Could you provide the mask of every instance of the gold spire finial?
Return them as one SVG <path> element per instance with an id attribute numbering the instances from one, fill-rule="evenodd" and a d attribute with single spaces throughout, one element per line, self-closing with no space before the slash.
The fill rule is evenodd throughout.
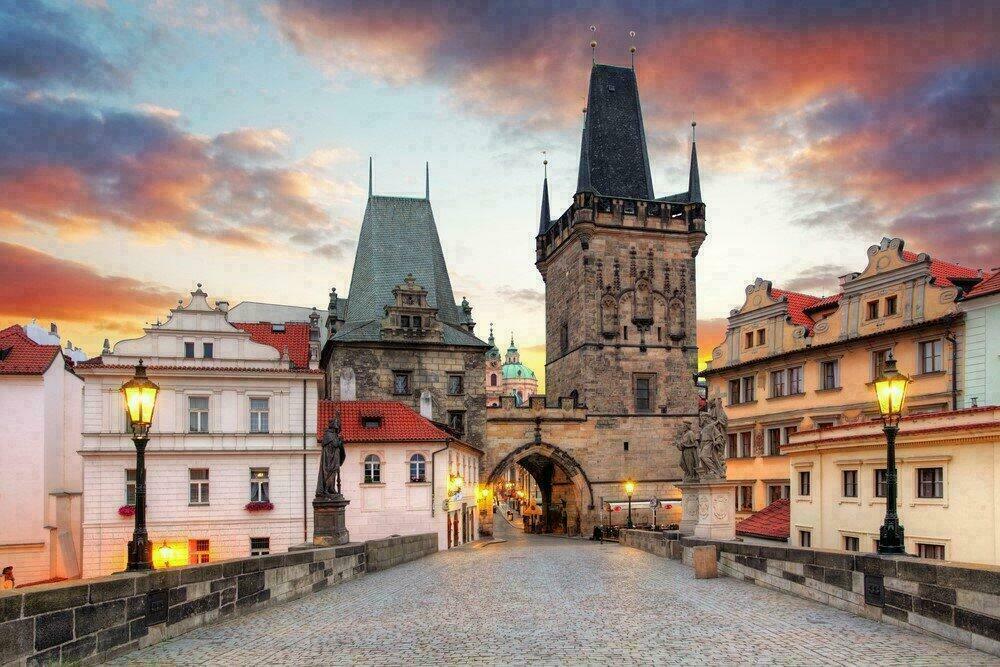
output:
<path id="1" fill-rule="evenodd" d="M 598 44 L 595 38 L 591 40 L 590 44 L 592 51 L 592 63 L 596 63 L 596 49 Z M 596 33 L 597 29 L 597 25 L 591 25 L 589 29 L 592 33 Z"/>

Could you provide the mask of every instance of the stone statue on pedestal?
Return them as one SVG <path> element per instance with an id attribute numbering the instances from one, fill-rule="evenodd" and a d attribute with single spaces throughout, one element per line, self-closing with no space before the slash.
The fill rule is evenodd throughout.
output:
<path id="1" fill-rule="evenodd" d="M 320 461 L 320 469 L 317 483 L 316 494 L 316 499 L 327 499 L 342 498 L 341 487 L 341 467 L 346 457 L 346 453 L 343 440 L 340 435 L 341 427 L 339 417 L 334 417 L 329 422 L 322 439 L 322 451 Z"/>
<path id="2" fill-rule="evenodd" d="M 680 463 L 683 473 L 683 481 L 688 482 L 694 482 L 698 480 L 698 463 L 699 435 L 693 430 L 690 422 L 685 422 L 675 445 L 681 453 L 681 458 Z"/>
<path id="3" fill-rule="evenodd" d="M 706 410 L 699 413 L 697 430 L 688 424 L 682 429 L 675 444 L 682 453 L 681 466 L 684 473 L 684 480 L 677 484 L 683 494 L 682 517 L 680 528 L 682 534 L 693 534 L 700 538 L 730 540 L 735 536 L 735 515 L 732 510 L 735 499 L 735 487 L 739 482 L 726 480 L 726 453 L 728 420 L 720 399 L 716 398 L 709 402 Z"/>

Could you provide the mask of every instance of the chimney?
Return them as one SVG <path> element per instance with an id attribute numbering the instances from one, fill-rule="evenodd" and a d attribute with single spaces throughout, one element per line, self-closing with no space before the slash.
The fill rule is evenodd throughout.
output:
<path id="1" fill-rule="evenodd" d="M 229 302 L 225 300 L 216 300 L 216 306 L 218 310 L 224 313 L 228 313 L 229 307 Z"/>

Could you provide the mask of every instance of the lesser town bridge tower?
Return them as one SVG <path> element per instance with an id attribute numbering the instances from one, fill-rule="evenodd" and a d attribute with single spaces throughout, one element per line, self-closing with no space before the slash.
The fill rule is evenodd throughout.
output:
<path id="1" fill-rule="evenodd" d="M 517 407 L 509 400 L 488 412 L 486 475 L 495 481 L 509 465 L 520 464 L 537 480 L 549 507 L 567 506 L 569 532 L 588 532 L 601 518 L 602 502 L 623 500 L 622 481 L 630 477 L 637 482 L 636 500 L 680 498 L 674 483 L 682 478 L 673 437 L 683 422 L 697 417 L 696 273 L 695 257 L 705 237 L 705 206 L 701 197 L 696 150 L 693 140 L 688 187 L 686 192 L 657 198 L 654 193 L 635 70 L 595 63 L 591 72 L 576 191 L 570 206 L 554 220 L 550 215 L 547 174 L 543 186 L 539 232 L 536 238 L 536 264 L 546 284 L 546 397 L 533 397 L 527 406 Z"/>

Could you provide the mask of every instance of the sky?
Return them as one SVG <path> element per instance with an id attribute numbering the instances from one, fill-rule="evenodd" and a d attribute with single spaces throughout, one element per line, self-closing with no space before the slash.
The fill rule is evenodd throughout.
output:
<path id="1" fill-rule="evenodd" d="M 367 191 L 367 161 L 374 157 L 376 193 L 422 196 L 425 161 L 430 163 L 430 196 L 457 300 L 467 296 L 483 339 L 491 321 L 503 343 L 513 331 L 526 364 L 544 372 L 544 285 L 533 264 L 544 156 L 548 159 L 553 216 L 563 212 L 574 192 L 593 38 L 598 62 L 627 65 L 632 44 L 657 197 L 686 189 L 691 121 L 697 119 L 699 160 L 709 235 L 697 258 L 700 357 L 722 341 L 728 311 L 743 304 L 744 287 L 760 276 L 783 288 L 819 295 L 835 293 L 839 275 L 865 267 L 865 249 L 885 236 L 901 236 L 909 249 L 981 269 L 1000 266 L 998 135 L 1000 10 L 991 2 L 568 2 L 531 3 L 133 0 L 19 1 L 0 5 L 0 324 L 56 321 L 63 337 L 96 356 L 104 339 L 133 338 L 202 282 L 211 299 L 248 300 L 325 307 L 331 286 L 346 295 Z"/>

